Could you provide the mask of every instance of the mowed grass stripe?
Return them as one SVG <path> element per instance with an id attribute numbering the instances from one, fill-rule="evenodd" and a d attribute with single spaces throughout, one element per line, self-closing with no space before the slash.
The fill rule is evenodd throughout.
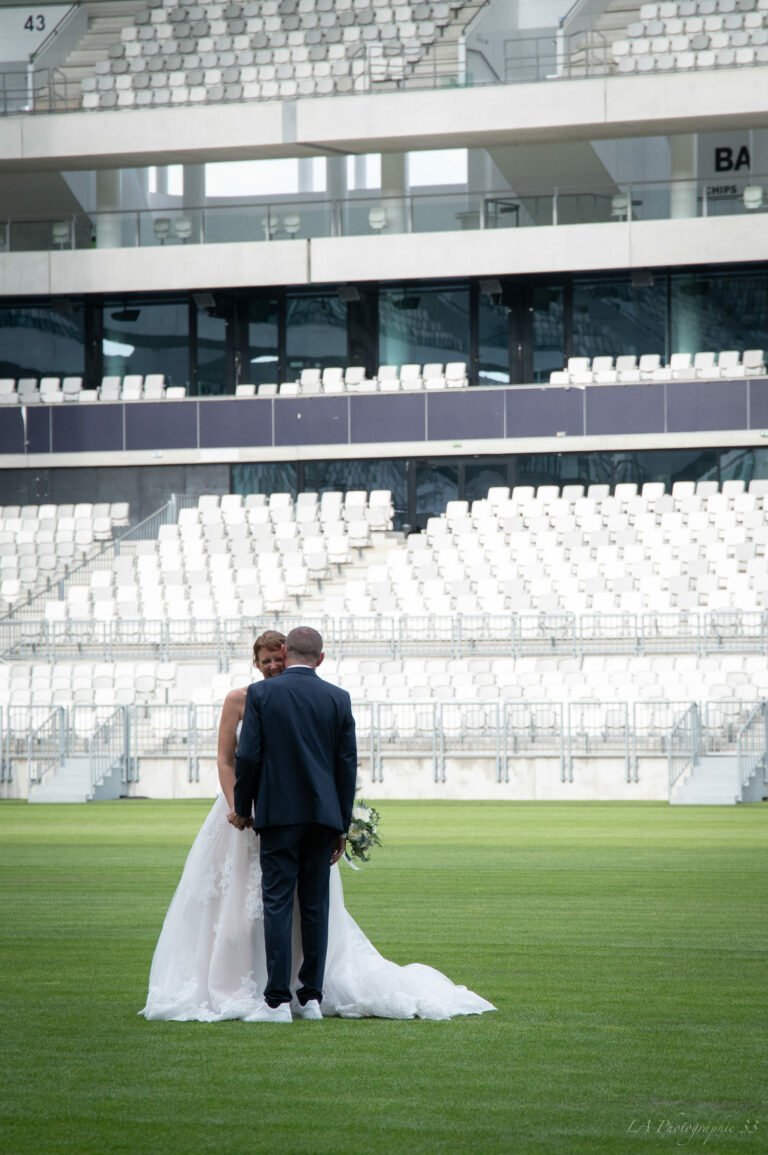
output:
<path id="1" fill-rule="evenodd" d="M 0 803 L 0 857 L 3 1062 L 0 1066 L 0 1146 L 9 1155 L 280 1152 L 317 1155 L 354 1148 L 367 1152 L 620 1152 L 670 1149 L 679 1124 L 736 1128 L 707 1141 L 709 1151 L 763 1151 L 768 1133 L 766 1101 L 766 807 L 678 808 L 642 803 L 381 803 L 384 845 L 364 872 L 343 871 L 347 907 L 382 953 L 398 962 L 428 962 L 494 1001 L 498 1013 L 442 1023 L 332 1020 L 312 1025 L 148 1023 L 136 1013 L 143 1004 L 151 956 L 164 914 L 208 804 L 136 800 L 76 807 Z"/>

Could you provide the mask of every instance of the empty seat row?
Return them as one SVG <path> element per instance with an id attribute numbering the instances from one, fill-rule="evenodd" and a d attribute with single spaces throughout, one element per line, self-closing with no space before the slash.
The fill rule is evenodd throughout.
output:
<path id="1" fill-rule="evenodd" d="M 0 378 L 0 404 L 21 404 L 92 403 L 96 401 L 119 401 L 180 399 L 186 396 L 186 386 L 166 386 L 164 374 L 131 374 L 123 376 L 111 375 L 104 376 L 99 388 L 84 388 L 81 376 L 29 378 Z"/>
<path id="2" fill-rule="evenodd" d="M 439 390 L 447 388 L 462 388 L 468 385 L 466 362 L 455 362 L 450 364 L 436 363 L 424 365 L 382 365 L 373 377 L 368 377 L 363 367 L 327 367 L 323 369 L 306 369 L 302 371 L 298 380 L 275 383 L 263 383 L 259 385 L 243 384 L 236 387 L 236 396 L 241 398 L 257 395 L 261 397 L 351 393 L 392 392 L 418 390 Z"/>
<path id="3" fill-rule="evenodd" d="M 550 372 L 550 384 L 565 385 L 605 384 L 704 379 L 734 379 L 749 376 L 760 376 L 766 373 L 765 352 L 762 348 L 742 352 L 735 350 L 717 352 L 673 353 L 667 365 L 662 365 L 661 354 L 621 355 L 615 358 L 608 356 L 569 358 L 565 369 Z"/>
<path id="4" fill-rule="evenodd" d="M 106 58 L 96 63 L 93 76 L 84 77 L 82 102 L 85 109 L 307 96 L 367 89 L 372 82 L 402 79 L 408 66 L 417 63 L 451 21 L 460 4 L 418 3 L 329 5 L 321 9 L 314 4 L 287 12 L 284 1 L 274 13 L 260 9 L 249 15 L 211 16 L 204 8 L 200 17 L 190 16 L 198 7 L 160 8 L 136 14 L 134 22 L 109 49 Z M 147 76 L 154 61 L 164 61 L 161 79 L 151 87 Z M 228 78 L 222 73 L 233 69 L 246 73 Z"/>

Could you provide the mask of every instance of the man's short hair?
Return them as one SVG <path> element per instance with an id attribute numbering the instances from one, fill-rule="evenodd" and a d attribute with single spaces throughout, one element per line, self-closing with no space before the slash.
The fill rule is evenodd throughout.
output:
<path id="1" fill-rule="evenodd" d="M 267 630 L 260 635 L 255 641 L 253 646 L 254 662 L 258 663 L 261 649 L 273 650 L 280 649 L 286 641 L 285 636 L 280 632 L 273 630 Z"/>
<path id="2" fill-rule="evenodd" d="M 323 651 L 323 644 L 321 635 L 311 627 L 297 627 L 289 632 L 285 642 L 287 653 L 297 658 L 319 659 Z"/>

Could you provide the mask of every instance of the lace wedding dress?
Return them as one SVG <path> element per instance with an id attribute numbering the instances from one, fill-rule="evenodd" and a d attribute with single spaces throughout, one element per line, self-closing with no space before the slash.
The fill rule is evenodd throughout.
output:
<path id="1" fill-rule="evenodd" d="M 251 831 L 240 832 L 227 822 L 228 807 L 223 793 L 216 800 L 191 848 L 180 882 L 165 920 L 152 962 L 147 1003 L 142 1012 L 148 1019 L 217 1021 L 247 1017 L 260 1000 L 266 979 L 258 840 Z M 492 1004 L 422 963 L 400 966 L 382 957 L 345 910 L 339 866 L 331 869 L 329 939 L 322 1009 L 324 1016 L 441 1019 L 493 1010 Z M 294 989 L 301 955 L 297 912 L 294 913 Z"/>

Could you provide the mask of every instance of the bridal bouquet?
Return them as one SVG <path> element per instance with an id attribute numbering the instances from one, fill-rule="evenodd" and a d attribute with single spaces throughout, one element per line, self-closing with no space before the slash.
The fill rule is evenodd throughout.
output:
<path id="1" fill-rule="evenodd" d="M 379 812 L 372 807 L 368 806 L 361 800 L 357 800 L 354 805 L 352 813 L 352 819 L 347 836 L 347 849 L 345 855 L 347 861 L 354 869 L 359 869 L 355 862 L 368 862 L 370 858 L 370 852 L 373 846 L 382 845 L 377 832 L 378 823 L 380 818 Z"/>

